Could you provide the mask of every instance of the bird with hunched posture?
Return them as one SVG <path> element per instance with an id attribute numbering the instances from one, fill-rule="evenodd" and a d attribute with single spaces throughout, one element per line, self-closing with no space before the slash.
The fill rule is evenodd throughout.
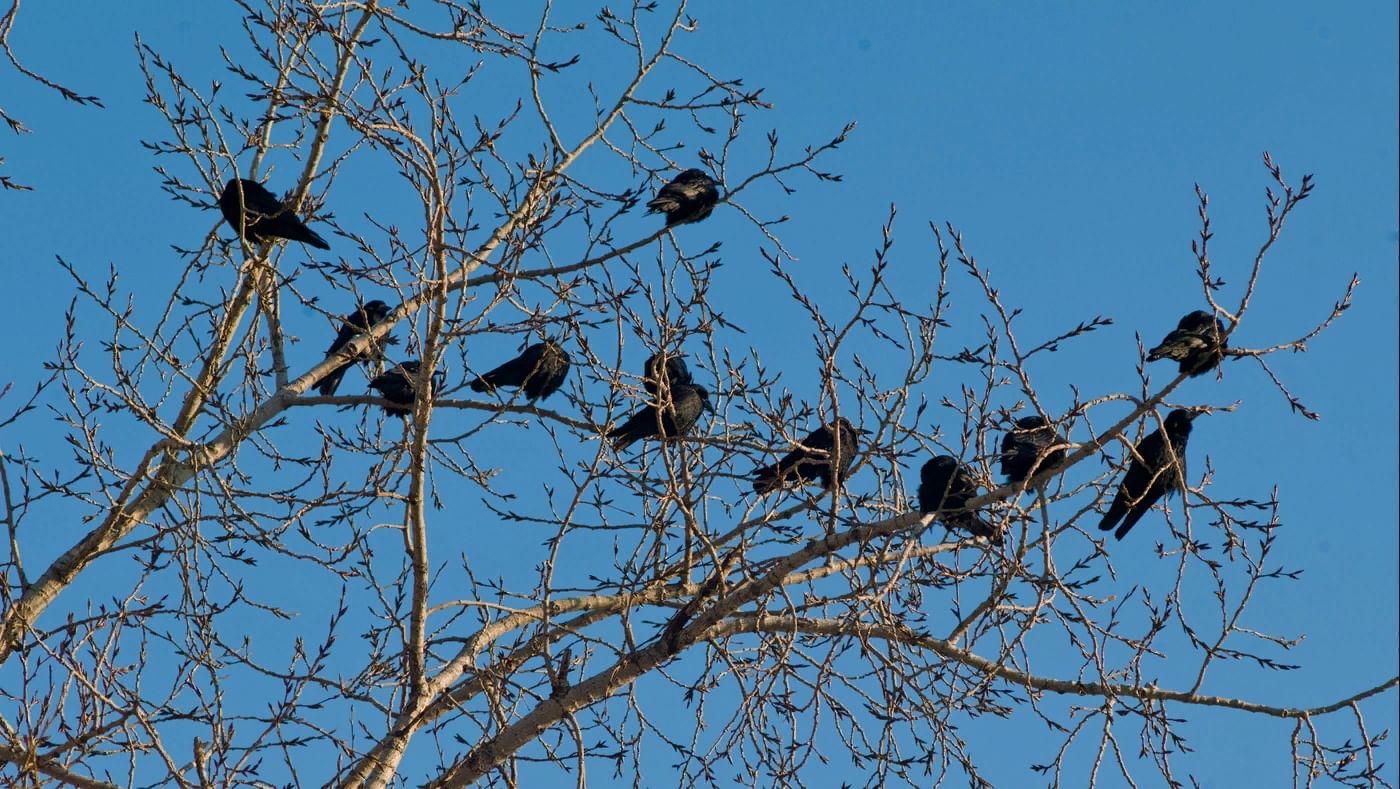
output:
<path id="1" fill-rule="evenodd" d="M 255 181 L 233 177 L 226 184 L 219 199 L 219 206 L 225 219 L 231 227 L 251 244 L 258 244 L 273 238 L 281 238 L 304 243 L 322 249 L 331 248 L 323 238 L 309 228 L 271 192 Z"/>
<path id="2" fill-rule="evenodd" d="M 700 169 L 692 168 L 684 171 L 660 189 L 657 195 L 647 203 L 649 213 L 664 212 L 667 218 L 666 227 L 701 221 L 709 216 L 717 203 L 719 196 L 717 185 L 712 178 Z"/>
<path id="3" fill-rule="evenodd" d="M 608 438 L 612 439 L 614 450 L 620 452 L 635 441 L 651 437 L 672 438 L 687 435 L 698 421 L 703 412 L 712 409 L 708 399 L 708 390 L 701 386 L 688 384 L 678 384 L 671 388 L 669 402 L 660 404 L 648 404 L 633 414 L 622 424 L 606 433 Z"/>
<path id="4" fill-rule="evenodd" d="M 823 489 L 830 489 L 834 483 L 839 484 L 843 482 L 854 460 L 858 445 L 860 431 L 843 416 L 810 433 L 799 445 L 776 463 L 756 470 L 752 484 L 756 493 L 765 494 L 778 489 L 791 479 L 803 484 L 813 481 L 819 481 Z"/>
<path id="5" fill-rule="evenodd" d="M 1185 452 L 1193 421 L 1200 413 L 1177 409 L 1169 413 L 1162 429 L 1158 429 L 1141 440 L 1134 448 L 1132 461 L 1109 509 L 1098 526 L 1101 531 L 1108 531 L 1118 527 L 1113 536 L 1120 541 L 1159 499 L 1176 491 L 1184 491 Z"/>
<path id="6" fill-rule="evenodd" d="M 1052 426 L 1042 417 L 1036 415 L 1018 418 L 1015 422 L 1015 427 L 1004 436 L 1001 447 L 1000 468 L 1009 483 L 1020 483 L 1035 473 L 1058 467 L 1066 458 L 1066 450 L 1061 448 L 1050 451 L 1050 447 L 1063 443 Z"/>
<path id="7" fill-rule="evenodd" d="M 419 360 L 405 361 L 376 377 L 369 383 L 369 387 L 378 390 L 388 403 L 383 405 L 384 411 L 404 417 L 411 415 L 417 395 L 417 382 L 422 366 Z M 440 370 L 431 375 L 428 383 L 430 396 L 444 385 L 444 376 Z"/>
<path id="8" fill-rule="evenodd" d="M 997 544 L 1002 544 L 1002 536 L 992 525 L 986 522 L 976 510 L 966 510 L 967 503 L 979 494 L 973 471 L 950 455 L 939 455 L 927 461 L 920 470 L 920 484 L 917 491 L 920 513 L 937 513 L 937 519 L 950 528 L 956 528 L 976 536 L 985 537 Z"/>
<path id="9" fill-rule="evenodd" d="M 570 368 L 570 358 L 561 346 L 552 340 L 547 340 L 529 346 L 517 357 L 484 374 L 471 382 L 470 387 L 475 392 L 493 391 L 499 387 L 519 387 L 529 401 L 546 398 L 561 387 Z"/>
<path id="10" fill-rule="evenodd" d="M 366 332 L 389 315 L 390 310 L 386 303 L 380 300 L 373 300 L 366 303 L 355 312 L 346 316 L 333 343 L 325 352 L 328 357 L 334 355 L 348 344 L 354 337 Z M 370 359 L 368 352 L 363 352 L 331 371 L 315 385 L 315 389 L 323 396 L 334 395 L 346 371 L 358 361 Z"/>
<path id="11" fill-rule="evenodd" d="M 659 393 L 663 380 L 667 388 L 673 388 L 679 385 L 689 385 L 694 382 L 683 357 L 678 353 L 672 354 L 661 351 L 648 358 L 644 368 L 643 384 L 647 393 L 654 396 Z"/>
<path id="12" fill-rule="evenodd" d="M 1155 347 L 1149 351 L 1146 360 L 1150 362 L 1164 358 L 1179 361 L 1179 372 L 1193 376 L 1199 376 L 1218 366 L 1223 358 L 1227 343 L 1225 330 L 1220 320 L 1209 312 L 1198 310 L 1187 314 L 1179 322 L 1177 328 L 1173 330 Z"/>

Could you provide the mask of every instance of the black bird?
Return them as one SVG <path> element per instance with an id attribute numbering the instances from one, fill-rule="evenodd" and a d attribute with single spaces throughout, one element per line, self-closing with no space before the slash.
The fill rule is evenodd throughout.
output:
<path id="1" fill-rule="evenodd" d="M 1146 358 L 1150 362 L 1165 358 L 1179 361 L 1179 372 L 1194 376 L 1199 376 L 1217 367 L 1223 358 L 1226 347 L 1225 330 L 1220 320 L 1209 312 L 1198 310 L 1185 315 L 1179 322 L 1177 328 L 1172 331 L 1155 347 L 1150 350 Z"/>
<path id="2" fill-rule="evenodd" d="M 719 198 L 719 193 L 714 180 L 701 169 L 692 168 L 684 171 L 660 189 L 656 197 L 647 202 L 649 213 L 663 212 L 667 215 L 666 227 L 701 221 L 710 215 Z"/>
<path id="3" fill-rule="evenodd" d="M 779 488 L 791 478 L 803 483 L 819 480 L 823 489 L 830 489 L 833 483 L 843 482 L 855 458 L 860 432 L 843 416 L 818 428 L 778 462 L 756 470 L 752 485 L 757 494 L 766 494 Z M 836 448 L 836 439 L 839 435 L 840 447 Z"/>
<path id="4" fill-rule="evenodd" d="M 688 434 L 704 411 L 712 409 L 708 399 L 708 390 L 699 385 L 679 384 L 671 389 L 670 403 L 660 408 L 655 404 L 649 404 L 630 416 L 623 424 L 607 433 L 607 437 L 612 439 L 614 450 L 619 452 L 635 441 L 651 437 L 675 437 Z"/>
<path id="5" fill-rule="evenodd" d="M 967 503 L 979 494 L 973 472 L 951 455 L 939 455 L 926 462 L 921 468 L 918 494 L 920 513 L 938 513 L 938 519 L 950 528 L 957 528 L 976 536 L 985 537 L 997 544 L 1002 544 L 1002 536 L 974 510 L 966 510 Z"/>
<path id="6" fill-rule="evenodd" d="M 520 387 L 529 401 L 546 398 L 561 387 L 570 368 L 570 358 L 561 346 L 550 339 L 529 346 L 517 357 L 480 376 L 470 383 L 470 388 L 476 392 L 494 391 L 498 387 Z"/>
<path id="7" fill-rule="evenodd" d="M 326 241 L 318 234 L 310 229 L 272 193 L 255 181 L 233 178 L 228 181 L 219 199 L 219 205 L 224 218 L 235 231 L 242 234 L 251 244 L 257 244 L 274 237 L 297 241 L 322 249 L 330 249 Z M 246 212 L 240 211 L 240 206 L 246 208 Z"/>
<path id="8" fill-rule="evenodd" d="M 1062 443 L 1053 426 L 1040 416 L 1026 416 L 1015 420 L 1015 427 L 1004 436 L 1001 447 L 1000 468 L 1009 483 L 1018 483 L 1031 476 L 1033 469 L 1036 473 L 1058 467 L 1066 458 L 1066 450 L 1062 448 L 1047 452 L 1050 447 Z"/>
<path id="9" fill-rule="evenodd" d="M 412 413 L 416 395 L 417 378 L 421 369 L 421 362 L 417 360 L 409 360 L 401 363 L 370 381 L 369 387 L 377 389 L 388 403 L 383 406 L 386 412 L 406 417 Z M 444 385 L 444 377 L 441 371 L 434 373 L 429 384 L 429 395 Z"/>
<path id="10" fill-rule="evenodd" d="M 366 303 L 355 312 L 346 316 L 333 343 L 326 351 L 327 356 L 334 355 L 349 343 L 356 336 L 367 331 L 390 314 L 390 310 L 386 303 L 380 300 L 373 300 Z M 322 396 L 334 395 L 347 370 L 360 360 L 366 360 L 370 357 L 366 353 L 362 353 L 333 370 L 314 386 Z"/>
<path id="11" fill-rule="evenodd" d="M 1114 535 L 1120 541 L 1158 500 L 1172 492 L 1184 489 L 1183 474 L 1186 445 L 1197 413 L 1178 409 L 1170 412 L 1165 421 L 1165 440 L 1161 429 L 1153 432 L 1140 441 L 1134 449 L 1134 457 L 1114 499 L 1098 528 L 1103 531 L 1111 530 L 1122 520 Z"/>
<path id="12" fill-rule="evenodd" d="M 663 376 L 662 365 L 662 359 L 664 354 L 664 377 L 668 389 L 673 389 L 680 385 L 693 385 L 693 379 L 683 358 L 678 354 L 667 354 L 663 352 L 654 353 L 646 362 L 643 383 L 646 391 L 653 396 L 658 393 Z"/>

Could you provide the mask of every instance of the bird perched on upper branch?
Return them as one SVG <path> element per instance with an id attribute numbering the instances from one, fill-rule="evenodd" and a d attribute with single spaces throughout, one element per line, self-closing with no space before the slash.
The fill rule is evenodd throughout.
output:
<path id="1" fill-rule="evenodd" d="M 776 463 L 756 470 L 752 484 L 756 493 L 765 494 L 777 489 L 790 480 L 796 480 L 800 483 L 819 481 L 823 489 L 830 489 L 833 483 L 843 482 L 854 460 L 858 445 L 860 431 L 844 417 L 840 417 L 810 433 L 798 446 Z"/>
<path id="2" fill-rule="evenodd" d="M 390 310 L 386 303 L 380 300 L 373 300 L 366 303 L 355 312 L 346 316 L 333 343 L 326 351 L 327 356 L 334 355 L 349 343 L 354 337 L 367 331 L 389 315 Z M 315 389 L 323 396 L 334 395 L 347 370 L 360 360 L 366 360 L 370 358 L 367 352 L 358 355 L 333 370 L 315 384 Z"/>
<path id="3" fill-rule="evenodd" d="M 985 537 L 997 544 L 1002 544 L 1002 536 L 992 525 L 986 522 L 976 510 L 966 510 L 967 503 L 979 494 L 972 470 L 950 455 L 939 455 L 927 461 L 920 470 L 920 484 L 917 492 L 920 510 L 923 514 L 938 513 L 938 519 L 950 528 L 957 528 L 976 536 Z"/>
<path id="4" fill-rule="evenodd" d="M 648 404 L 632 415 L 621 425 L 608 432 L 607 437 L 613 440 L 614 449 L 619 452 L 635 441 L 651 437 L 671 438 L 688 434 L 704 411 L 712 410 L 708 398 L 708 390 L 701 386 L 688 384 L 677 384 L 670 389 L 669 403 Z"/>
<path id="5" fill-rule="evenodd" d="M 671 354 L 663 351 L 652 355 L 645 363 L 643 382 L 645 390 L 653 396 L 657 394 L 663 381 L 669 389 L 680 385 L 688 385 L 693 383 L 692 377 L 684 360 L 680 354 Z"/>
<path id="6" fill-rule="evenodd" d="M 1026 416 L 1016 420 L 1015 427 L 1004 436 L 1001 447 L 1000 468 L 1009 483 L 1017 483 L 1036 473 L 1057 467 L 1065 460 L 1066 452 L 1064 448 L 1048 451 L 1052 446 L 1063 443 L 1055 431 L 1053 426 L 1040 416 Z"/>
<path id="7" fill-rule="evenodd" d="M 327 242 L 318 234 L 310 229 L 272 193 L 255 181 L 233 177 L 227 182 L 219 199 L 220 210 L 230 226 L 251 244 L 258 244 L 275 237 L 302 242 L 321 249 L 329 249 Z"/>
<path id="8" fill-rule="evenodd" d="M 667 218 L 666 227 L 701 221 L 710 215 L 719 198 L 718 189 L 713 179 L 702 170 L 693 168 L 684 171 L 660 189 L 656 197 L 647 203 L 649 213 L 664 212 Z"/>
<path id="9" fill-rule="evenodd" d="M 480 376 L 471 382 L 470 387 L 475 392 L 493 391 L 498 387 L 519 387 L 530 401 L 546 398 L 561 387 L 570 368 L 570 358 L 561 346 L 552 340 L 547 340 L 529 346 L 517 357 Z"/>
<path id="10" fill-rule="evenodd" d="M 1134 448 L 1132 461 L 1112 503 L 1098 527 L 1103 531 L 1113 530 L 1116 524 L 1115 538 L 1121 540 L 1160 498 L 1175 491 L 1184 490 L 1184 469 L 1186 445 L 1192 429 L 1192 422 L 1199 414 L 1180 409 L 1169 412 L 1164 424 L 1165 431 L 1158 429 L 1141 440 Z"/>
<path id="11" fill-rule="evenodd" d="M 1177 328 L 1173 330 L 1155 347 L 1150 350 L 1146 358 L 1150 362 L 1165 358 L 1179 362 L 1179 372 L 1195 376 L 1201 375 L 1218 366 L 1223 358 L 1227 344 L 1224 328 L 1218 318 L 1206 311 L 1197 310 L 1187 314 L 1179 322 Z"/>

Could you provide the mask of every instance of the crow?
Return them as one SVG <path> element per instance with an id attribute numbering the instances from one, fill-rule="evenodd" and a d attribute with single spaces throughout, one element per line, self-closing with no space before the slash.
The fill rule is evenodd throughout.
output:
<path id="1" fill-rule="evenodd" d="M 1184 490 L 1184 469 L 1186 445 L 1192 429 L 1192 421 L 1200 414 L 1178 409 L 1170 412 L 1165 421 L 1165 440 L 1162 429 L 1153 432 L 1140 441 L 1134 449 L 1132 461 L 1112 503 L 1098 527 L 1103 531 L 1111 530 L 1122 520 L 1114 535 L 1120 541 L 1160 498 L 1175 491 Z"/>
<path id="2" fill-rule="evenodd" d="M 703 412 L 712 408 L 708 398 L 708 390 L 701 386 L 689 384 L 679 384 L 670 389 L 670 403 L 658 407 L 658 404 L 648 404 L 633 414 L 621 425 L 608 432 L 607 437 L 613 441 L 614 450 L 620 452 L 635 441 L 651 437 L 671 438 L 688 434 Z"/>
<path id="3" fill-rule="evenodd" d="M 1164 358 L 1179 361 L 1179 372 L 1195 377 L 1210 371 L 1220 364 L 1227 346 L 1224 328 L 1220 320 L 1207 311 L 1196 310 L 1186 315 L 1179 321 L 1177 328 L 1172 331 L 1155 347 L 1150 350 L 1146 358 L 1150 362 Z"/>
<path id="4" fill-rule="evenodd" d="M 383 406 L 385 412 L 405 417 L 411 415 L 417 392 L 417 379 L 421 369 L 421 362 L 417 360 L 409 360 L 401 363 L 370 381 L 369 387 L 377 389 L 388 403 Z M 440 370 L 433 374 L 429 383 L 429 396 L 444 386 L 444 376 Z"/>
<path id="5" fill-rule="evenodd" d="M 820 482 L 823 489 L 830 489 L 833 483 L 843 482 L 854 460 L 861 432 L 844 417 L 840 417 L 810 433 L 798 446 L 776 463 L 756 470 L 754 474 L 753 489 L 760 495 L 775 491 L 791 478 L 803 484 L 816 480 Z M 839 447 L 835 446 L 839 436 Z"/>
<path id="6" fill-rule="evenodd" d="M 917 492 L 921 514 L 937 513 L 938 519 L 950 528 L 957 528 L 976 536 L 985 537 L 996 544 L 1003 544 L 1001 533 L 984 520 L 976 510 L 965 510 L 967 503 L 979 494 L 972 470 L 950 455 L 939 455 L 926 462 L 920 470 L 920 484 Z"/>
<path id="7" fill-rule="evenodd" d="M 318 248 L 328 250 L 329 246 L 321 236 L 310 229 L 272 193 L 257 182 L 245 179 L 233 178 L 227 182 L 219 199 L 219 205 L 224 218 L 234 230 L 255 245 L 275 237 L 302 242 Z"/>
<path id="8" fill-rule="evenodd" d="M 519 387 L 530 401 L 546 398 L 561 387 L 570 368 L 570 358 L 561 346 L 552 340 L 547 340 L 529 346 L 517 357 L 497 367 L 472 381 L 469 387 L 476 392 L 494 391 L 498 387 Z"/>
<path id="9" fill-rule="evenodd" d="M 326 351 L 326 356 L 332 356 L 342 349 L 356 336 L 367 331 L 390 314 L 390 310 L 386 303 L 380 300 L 373 300 L 366 303 L 355 312 L 346 316 L 333 343 Z M 333 370 L 314 386 L 322 396 L 330 396 L 334 395 L 346 372 L 357 361 L 371 358 L 365 353 L 361 353 Z"/>
<path id="10" fill-rule="evenodd" d="M 668 354 L 663 351 L 652 355 L 646 362 L 643 382 L 645 389 L 649 394 L 654 396 L 658 393 L 663 376 L 662 367 L 664 357 L 664 377 L 668 389 L 673 389 L 679 385 L 689 385 L 693 383 L 693 379 L 683 358 L 678 354 Z"/>
<path id="11" fill-rule="evenodd" d="M 700 169 L 693 168 L 684 171 L 660 189 L 656 197 L 648 202 L 648 213 L 664 212 L 667 218 L 666 227 L 701 221 L 710 215 L 719 198 L 718 189 L 713 179 Z"/>
<path id="12" fill-rule="evenodd" d="M 1001 447 L 1000 468 L 1009 483 L 1020 483 L 1036 472 L 1045 471 L 1059 466 L 1066 458 L 1066 450 L 1062 448 L 1047 452 L 1050 447 L 1062 443 L 1053 426 L 1040 416 L 1026 416 L 1015 420 L 1015 427 L 1004 436 Z"/>

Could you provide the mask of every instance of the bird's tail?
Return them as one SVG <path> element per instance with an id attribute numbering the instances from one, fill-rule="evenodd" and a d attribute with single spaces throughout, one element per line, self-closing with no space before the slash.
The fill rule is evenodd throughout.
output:
<path id="1" fill-rule="evenodd" d="M 630 430 L 624 426 L 612 430 L 607 433 L 607 437 L 611 439 L 613 448 L 615 452 L 621 452 L 628 446 L 637 440 L 637 436 Z"/>
<path id="2" fill-rule="evenodd" d="M 1114 533 L 1115 539 L 1122 540 L 1142 517 L 1146 514 L 1150 507 L 1141 507 L 1130 510 L 1121 524 Z"/>
<path id="3" fill-rule="evenodd" d="M 1126 501 L 1119 498 L 1115 498 L 1114 502 L 1104 516 L 1099 525 L 1099 530 L 1104 531 L 1109 531 L 1114 529 L 1114 528 L 1127 512 L 1127 505 Z M 1122 538 L 1121 534 L 1118 534 L 1118 539 Z"/>
<path id="4" fill-rule="evenodd" d="M 321 396 L 333 396 L 336 392 L 347 370 L 351 367 L 353 363 L 346 363 L 334 369 L 313 386 Z"/>
<path id="5" fill-rule="evenodd" d="M 323 250 L 329 250 L 330 246 L 319 234 L 304 225 L 297 229 L 295 240 Z"/>
<path id="6" fill-rule="evenodd" d="M 755 492 L 761 495 L 766 494 L 780 487 L 780 479 L 779 468 L 776 463 L 762 468 L 756 471 L 752 485 Z"/>

